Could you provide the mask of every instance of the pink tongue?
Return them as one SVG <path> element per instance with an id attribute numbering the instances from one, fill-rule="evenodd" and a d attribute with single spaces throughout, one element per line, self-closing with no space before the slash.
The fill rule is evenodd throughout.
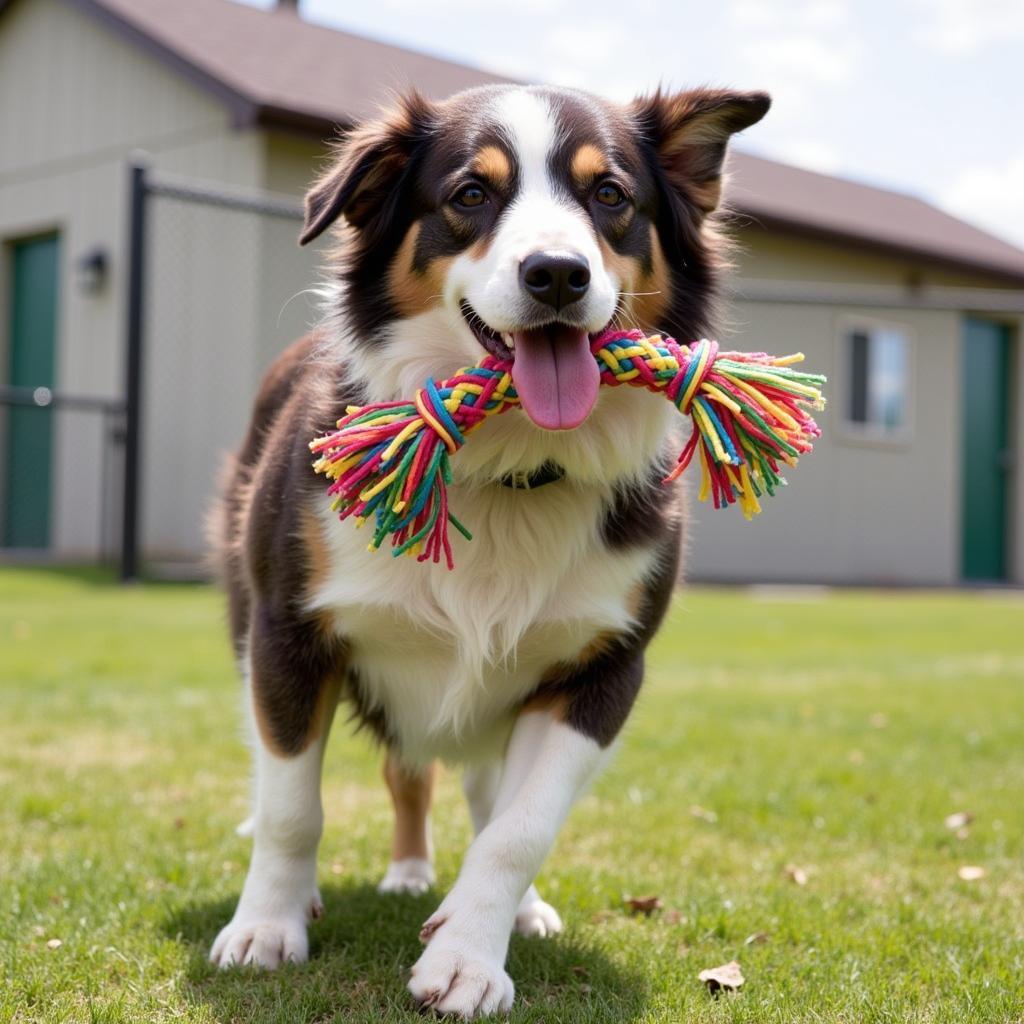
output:
<path id="1" fill-rule="evenodd" d="M 600 378 L 597 364 L 590 351 L 589 335 L 585 332 L 561 325 L 514 333 L 515 353 L 512 377 L 524 411 L 536 425 L 549 430 L 568 430 L 579 426 L 588 416 L 597 400 Z"/>

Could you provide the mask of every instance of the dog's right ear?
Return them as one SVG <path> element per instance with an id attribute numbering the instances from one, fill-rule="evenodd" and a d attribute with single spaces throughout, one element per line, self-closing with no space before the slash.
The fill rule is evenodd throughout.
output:
<path id="1" fill-rule="evenodd" d="M 378 120 L 361 123 L 345 136 L 340 145 L 335 162 L 323 176 L 313 184 L 306 196 L 304 228 L 299 243 L 304 245 L 318 237 L 341 215 L 358 230 L 368 229 L 397 192 L 401 179 L 416 148 L 430 137 L 436 115 L 435 107 L 417 92 L 411 92 L 401 98 L 396 108 Z"/>

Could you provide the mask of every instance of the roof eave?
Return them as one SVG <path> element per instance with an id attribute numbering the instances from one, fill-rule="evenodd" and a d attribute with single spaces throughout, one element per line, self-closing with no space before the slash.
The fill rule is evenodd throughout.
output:
<path id="1" fill-rule="evenodd" d="M 751 226 L 779 230 L 792 235 L 833 243 L 852 244 L 863 251 L 907 258 L 938 268 L 979 274 L 996 279 L 1007 286 L 1018 287 L 1024 286 L 1024 266 L 1019 271 L 1003 264 L 952 254 L 948 252 L 898 243 L 871 236 L 834 228 L 814 222 L 784 216 L 757 208 L 756 204 L 739 202 L 733 205 L 732 212 L 740 226 Z"/>
<path id="2" fill-rule="evenodd" d="M 334 138 L 352 127 L 352 122 L 343 118 L 335 118 L 272 104 L 259 104 L 252 107 L 250 118 L 245 124 L 238 126 L 266 128 L 283 131 L 319 141 Z"/>
<path id="3" fill-rule="evenodd" d="M 161 42 L 95 0 L 67 0 L 72 6 L 94 17 L 103 24 L 157 59 L 170 69 L 179 73 L 194 84 L 225 104 L 234 125 L 252 123 L 257 107 L 252 98 L 233 88 L 222 79 L 183 57 L 180 53 Z"/>

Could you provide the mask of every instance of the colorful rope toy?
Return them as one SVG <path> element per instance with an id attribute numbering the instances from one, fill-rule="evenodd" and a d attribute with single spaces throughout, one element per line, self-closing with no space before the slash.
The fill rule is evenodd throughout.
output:
<path id="1" fill-rule="evenodd" d="M 715 509 L 738 503 L 747 520 L 760 511 L 759 498 L 784 483 L 779 463 L 794 465 L 821 432 L 806 408 L 822 409 L 824 376 L 796 371 L 791 367 L 805 358 L 799 353 L 777 358 L 761 353 L 721 352 L 716 341 L 704 339 L 690 345 L 636 331 L 607 331 L 591 340 L 591 352 L 598 365 L 602 385 L 632 385 L 663 394 L 693 420 L 693 430 L 665 484 L 680 476 L 697 453 L 703 473 L 699 499 L 712 498 Z M 359 525 L 376 518 L 370 550 L 375 550 L 391 535 L 394 555 L 412 554 L 420 561 L 444 559 L 449 569 L 454 568 L 448 523 L 470 540 L 471 534 L 449 509 L 447 486 L 451 481 L 450 459 L 484 420 L 520 405 L 512 378 L 512 361 L 490 356 L 442 381 L 430 381 L 410 400 L 349 407 L 335 431 L 312 441 L 309 448 L 318 456 L 313 467 L 333 481 L 327 489 L 341 520 L 354 515 Z"/>

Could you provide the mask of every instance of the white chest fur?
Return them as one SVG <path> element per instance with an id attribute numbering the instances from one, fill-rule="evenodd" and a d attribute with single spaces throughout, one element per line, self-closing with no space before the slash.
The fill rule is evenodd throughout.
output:
<path id="1" fill-rule="evenodd" d="M 653 554 L 649 547 L 611 551 L 601 538 L 602 488 L 559 483 L 525 493 L 497 486 L 451 488 L 452 504 L 475 533 L 472 543 L 454 535 L 456 570 L 366 551 L 367 534 L 325 512 L 331 572 L 311 602 L 317 610 L 329 610 L 350 647 L 350 659 L 368 701 L 382 709 L 405 757 L 416 762 L 436 756 L 464 758 L 484 755 L 503 739 L 511 711 L 536 687 L 542 673 L 558 661 L 571 660 L 600 633 L 628 624 L 637 586 L 651 570 Z"/>

